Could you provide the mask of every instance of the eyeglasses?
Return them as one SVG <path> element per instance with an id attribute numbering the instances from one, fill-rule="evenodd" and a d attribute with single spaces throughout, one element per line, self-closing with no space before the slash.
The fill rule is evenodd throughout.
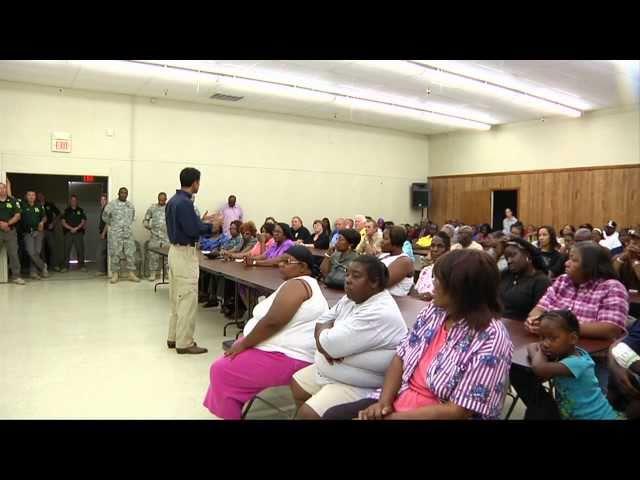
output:
<path id="1" fill-rule="evenodd" d="M 297 264 L 304 263 L 299 261 L 291 259 L 285 259 L 287 260 L 282 260 L 278 263 L 283 264 Z"/>

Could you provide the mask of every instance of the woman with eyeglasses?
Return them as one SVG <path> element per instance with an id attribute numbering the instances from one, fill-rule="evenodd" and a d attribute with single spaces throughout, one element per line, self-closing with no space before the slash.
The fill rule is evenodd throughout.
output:
<path id="1" fill-rule="evenodd" d="M 254 396 L 266 388 L 289 384 L 295 372 L 313 363 L 315 351 L 314 329 L 316 320 L 330 309 L 317 282 L 311 275 L 313 256 L 306 247 L 293 245 L 280 258 L 279 267 L 284 283 L 274 292 L 254 308 L 252 317 L 246 324 L 243 334 L 224 355 L 214 362 L 210 369 L 210 384 L 203 404 L 216 416 L 225 419 L 241 419 L 243 405 Z"/>

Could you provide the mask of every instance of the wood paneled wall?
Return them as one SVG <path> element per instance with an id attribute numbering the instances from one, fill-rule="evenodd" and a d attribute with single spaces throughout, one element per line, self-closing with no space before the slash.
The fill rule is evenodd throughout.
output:
<path id="1" fill-rule="evenodd" d="M 620 228 L 640 224 L 640 165 L 628 165 L 552 170 L 431 177 L 432 201 L 428 213 L 431 219 L 440 225 L 447 219 L 458 219 L 465 222 L 474 223 L 473 219 L 465 219 L 464 214 L 488 211 L 486 203 L 491 197 L 485 192 L 503 189 L 518 189 L 518 217 L 523 223 L 537 225 L 550 224 L 558 228 L 568 223 L 577 226 L 584 223 L 601 226 L 610 219 L 614 219 Z M 491 223 L 490 212 L 484 222 Z M 477 192 L 476 198 L 468 192 Z M 478 205 L 469 205 L 471 201 Z"/>

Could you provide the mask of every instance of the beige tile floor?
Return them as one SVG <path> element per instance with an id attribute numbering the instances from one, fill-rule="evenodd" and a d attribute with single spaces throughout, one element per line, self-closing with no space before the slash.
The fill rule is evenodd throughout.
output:
<path id="1" fill-rule="evenodd" d="M 96 278 L 89 273 L 73 271 L 65 274 L 53 274 L 48 280 L 30 281 L 26 286 L 0 283 L 0 419 L 216 419 L 202 405 L 208 382 L 209 365 L 222 353 L 221 341 L 234 337 L 237 329 L 230 327 L 226 338 L 221 335 L 226 320 L 215 308 L 206 310 L 198 307 L 196 341 L 210 350 L 204 355 L 179 355 L 166 347 L 168 312 L 168 286 L 161 286 L 155 294 L 152 283 L 144 281 L 138 284 L 126 281 L 111 286 L 104 277 Z M 291 412 L 291 398 L 287 388 L 278 388 L 267 392 L 263 397 Z M 283 415 L 257 400 L 247 418 L 264 419 L 283 419 Z M 520 403 L 511 418 L 522 418 Z"/>

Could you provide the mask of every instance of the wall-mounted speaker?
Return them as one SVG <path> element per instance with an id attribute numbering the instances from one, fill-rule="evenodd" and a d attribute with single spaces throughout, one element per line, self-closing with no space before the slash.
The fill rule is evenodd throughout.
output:
<path id="1" fill-rule="evenodd" d="M 413 208 L 429 208 L 431 203 L 431 192 L 430 185 L 426 183 L 411 183 L 411 204 Z"/>

